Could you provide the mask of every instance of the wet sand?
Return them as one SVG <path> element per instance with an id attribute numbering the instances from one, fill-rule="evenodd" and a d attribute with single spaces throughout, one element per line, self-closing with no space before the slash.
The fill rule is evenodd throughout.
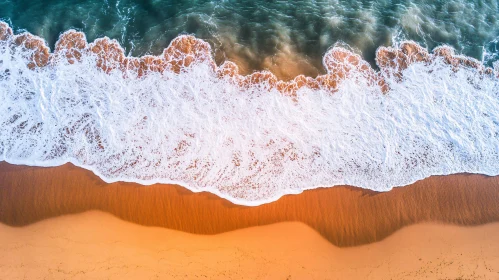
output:
<path id="1" fill-rule="evenodd" d="M 431 177 L 406 187 L 396 188 L 389 192 L 380 193 L 347 186 L 309 190 L 297 195 L 287 195 L 275 202 L 255 207 L 248 207 L 236 205 L 209 193 L 193 193 L 183 187 L 171 185 L 158 185 L 146 186 L 130 183 L 119 183 L 107 184 L 91 172 L 68 164 L 59 167 L 43 168 L 10 165 L 3 162 L 0 166 L 0 223 L 12 226 L 25 226 L 49 218 L 95 210 L 106 212 L 126 221 L 148 226 L 154 226 L 198 234 L 216 234 L 256 226 L 266 225 L 282 222 L 301 222 L 311 227 L 331 243 L 340 247 L 359 245 L 382 240 L 405 226 L 423 222 L 429 222 L 471 226 L 499 221 L 499 177 L 490 177 L 479 175 L 456 175 Z"/>
<path id="2" fill-rule="evenodd" d="M 495 279 L 499 278 L 499 178 L 468 174 L 431 177 L 409 186 L 382 193 L 347 186 L 310 190 L 297 195 L 285 196 L 275 202 L 255 207 L 238 206 L 209 193 L 193 193 L 182 187 L 173 185 L 143 186 L 131 183 L 106 183 L 89 171 L 68 164 L 59 167 L 45 168 L 12 165 L 2 162 L 0 170 L 0 279 L 189 279 Z"/>
<path id="3" fill-rule="evenodd" d="M 356 247 L 339 248 L 328 242 L 310 227 L 298 222 L 287 222 L 258 227 L 247 228 L 215 235 L 195 235 L 162 228 L 146 227 L 123 221 L 107 213 L 93 211 L 84 213 L 48 219 L 25 227 L 15 228 L 0 224 L 0 279 L 7 279 L 495 279 L 499 278 L 499 222 L 475 227 L 463 227 L 435 224 L 419 224 L 404 228 L 380 242 Z"/>

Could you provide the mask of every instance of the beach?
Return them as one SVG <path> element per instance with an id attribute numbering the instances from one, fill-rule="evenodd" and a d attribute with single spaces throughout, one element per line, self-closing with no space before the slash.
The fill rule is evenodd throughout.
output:
<path id="1" fill-rule="evenodd" d="M 387 279 L 422 279 L 494 279 L 498 276 L 499 240 L 499 207 L 496 202 L 499 197 L 498 178 L 467 174 L 431 177 L 408 186 L 381 193 L 345 186 L 309 190 L 297 195 L 287 195 L 274 202 L 254 207 L 236 205 L 209 193 L 193 193 L 182 187 L 173 185 L 144 186 L 132 183 L 106 183 L 89 171 L 68 164 L 49 168 L 18 166 L 0 163 L 1 250 L 5 253 L 0 261 L 2 278 L 17 279 L 37 275 L 52 279 L 71 278 L 110 278 L 132 279 L 143 275 L 147 278 L 168 279 L 182 278 L 233 279 Z"/>
<path id="2" fill-rule="evenodd" d="M 396 4 L 380 1 L 279 1 L 272 3 L 265 1 L 88 1 L 84 3 L 40 3 L 29 0 L 0 2 L 0 237 L 0 279 L 449 279 L 499 279 L 499 48 L 497 4 L 480 1 L 408 1 Z"/>
<path id="3" fill-rule="evenodd" d="M 264 226 L 247 228 L 215 235 L 195 235 L 162 228 L 141 226 L 120 220 L 107 213 L 92 211 L 79 214 L 63 216 L 42 221 L 26 227 L 16 228 L 0 225 L 0 248 L 4 253 L 0 258 L 0 277 L 4 279 L 314 279 L 496 279 L 499 275 L 499 242 L 497 238 L 499 222 L 475 227 L 462 227 L 429 223 L 414 225 L 402 229 L 382 241 L 357 247 L 339 248 L 328 242 L 308 226 L 298 222 L 285 222 Z"/>

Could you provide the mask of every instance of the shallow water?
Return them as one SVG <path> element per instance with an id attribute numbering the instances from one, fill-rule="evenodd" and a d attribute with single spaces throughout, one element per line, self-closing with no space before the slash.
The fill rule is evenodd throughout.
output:
<path id="1" fill-rule="evenodd" d="M 346 0 L 310 1 L 306 0 L 266 1 L 261 0 L 225 1 L 192 0 L 188 1 L 156 0 L 67 1 L 51 0 L 47 1 L 3 0 L 0 4 L 0 19 L 9 22 L 16 30 L 24 29 L 47 40 L 52 49 L 60 33 L 72 28 L 83 31 L 90 42 L 104 35 L 118 40 L 128 54 L 141 55 L 148 53 L 158 54 L 179 34 L 192 34 L 207 41 L 214 47 L 216 61 L 220 63 L 227 58 L 238 63 L 248 72 L 268 68 L 273 64 L 285 63 L 283 57 L 296 61 L 306 60 L 311 66 L 301 64 L 302 71 L 310 75 L 323 72 L 321 61 L 326 50 L 336 44 L 348 44 L 374 66 L 375 50 L 382 45 L 392 45 L 394 41 L 413 40 L 430 49 L 443 44 L 451 45 L 460 53 L 482 60 L 491 67 L 491 61 L 497 60 L 497 41 L 499 34 L 499 1 L 462 0 L 442 1 L 414 0 L 410 1 L 356 1 Z"/>

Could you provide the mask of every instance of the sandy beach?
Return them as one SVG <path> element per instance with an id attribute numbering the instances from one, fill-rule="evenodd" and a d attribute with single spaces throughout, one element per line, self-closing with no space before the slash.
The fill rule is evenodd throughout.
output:
<path id="1" fill-rule="evenodd" d="M 143 186 L 130 183 L 107 184 L 90 172 L 69 164 L 52 168 L 18 166 L 0 163 L 0 220 L 0 246 L 3 253 L 0 262 L 0 278 L 96 279 L 354 279 L 496 279 L 499 275 L 499 204 L 498 178 L 467 174 L 431 177 L 409 186 L 382 193 L 347 186 L 310 190 L 297 195 L 288 195 L 275 202 L 255 207 L 238 206 L 208 193 L 193 193 L 180 186 L 168 185 Z"/>
<path id="2" fill-rule="evenodd" d="M 499 221 L 499 178 L 476 175 L 435 176 L 419 181 L 412 185 L 381 193 L 347 186 L 309 190 L 297 195 L 287 195 L 275 202 L 254 207 L 236 205 L 209 193 L 193 193 L 185 188 L 172 185 L 157 185 L 147 186 L 131 183 L 117 183 L 107 184 L 91 172 L 69 164 L 51 168 L 42 168 L 12 165 L 0 163 L 0 212 L 0 222 L 13 226 L 23 226 L 49 218 L 93 210 L 98 210 L 109 213 L 127 221 L 142 225 L 162 227 L 197 234 L 216 234 L 243 228 L 295 221 L 308 225 L 333 244 L 341 247 L 365 244 L 382 240 L 402 227 L 423 222 L 434 222 L 469 226 Z"/>
<path id="3" fill-rule="evenodd" d="M 497 238 L 499 222 L 475 227 L 465 227 L 431 224 L 419 224 L 404 228 L 380 242 L 356 247 L 339 248 L 331 244 L 310 227 L 298 222 L 285 222 L 264 226 L 247 228 L 215 235 L 195 235 L 162 228 L 141 226 L 120 220 L 107 213 L 92 211 L 87 213 L 51 218 L 19 229 L 0 224 L 0 249 L 3 253 L 0 257 L 0 278 L 5 279 L 497 279 L 499 275 L 499 242 Z"/>

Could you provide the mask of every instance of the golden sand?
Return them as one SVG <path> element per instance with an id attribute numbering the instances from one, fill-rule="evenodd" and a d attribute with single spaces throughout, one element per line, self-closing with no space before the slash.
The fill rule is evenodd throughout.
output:
<path id="1" fill-rule="evenodd" d="M 464 227 L 430 224 L 422 224 L 406 227 L 380 242 L 357 247 L 339 248 L 328 242 L 308 226 L 298 222 L 288 222 L 233 231 L 217 235 L 195 235 L 162 228 L 146 227 L 123 221 L 106 213 L 92 211 L 81 214 L 58 217 L 20 228 L 13 228 L 0 224 L 0 279 L 499 279 L 499 222 L 476 227 Z"/>
<path id="2" fill-rule="evenodd" d="M 208 193 L 194 193 L 175 185 L 143 186 L 131 183 L 106 184 L 91 172 L 68 164 L 59 167 L 45 168 L 9 165 L 3 162 L 0 166 L 0 229 L 0 279 L 423 279 L 499 279 L 499 185 L 499 178 L 476 175 L 456 175 L 431 177 L 409 186 L 382 193 L 347 186 L 310 190 L 297 195 L 288 195 L 275 202 L 256 207 L 239 206 Z"/>
<path id="3" fill-rule="evenodd" d="M 14 226 L 23 226 L 48 218 L 94 210 L 99 210 L 110 213 L 124 220 L 143 225 L 162 227 L 197 234 L 215 234 L 248 227 L 295 221 L 302 222 L 314 229 L 333 244 L 341 247 L 364 244 L 381 240 L 403 227 L 422 222 L 434 222 L 461 225 L 477 225 L 499 220 L 499 177 L 489 177 L 478 175 L 456 175 L 431 177 L 408 186 L 382 193 L 346 186 L 309 190 L 297 195 L 287 195 L 275 202 L 255 207 L 235 205 L 210 193 L 193 193 L 182 187 L 171 185 L 160 185 L 144 186 L 132 183 L 119 183 L 107 184 L 91 172 L 68 164 L 59 167 L 45 168 L 18 166 L 0 163 L 0 222 Z"/>

